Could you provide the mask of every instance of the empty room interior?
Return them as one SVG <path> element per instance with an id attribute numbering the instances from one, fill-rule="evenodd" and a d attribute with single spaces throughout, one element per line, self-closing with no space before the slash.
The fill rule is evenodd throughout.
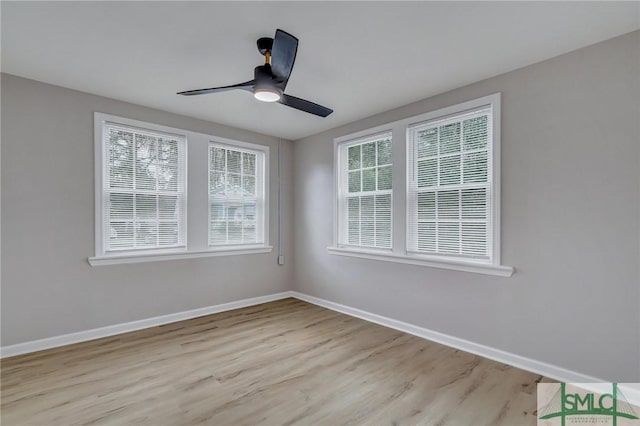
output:
<path id="1" fill-rule="evenodd" d="M 7 426 L 64 425 L 562 425 L 601 424 L 640 426 L 640 2 L 416 2 L 1 1 L 1 19 L 1 386 L 0 423 Z"/>

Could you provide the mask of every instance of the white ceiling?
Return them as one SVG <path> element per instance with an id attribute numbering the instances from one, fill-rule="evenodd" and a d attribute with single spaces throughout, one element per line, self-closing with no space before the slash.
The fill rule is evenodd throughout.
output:
<path id="1" fill-rule="evenodd" d="M 210 2 L 2 2 L 2 72 L 289 139 L 296 139 L 384 111 L 638 29 L 640 25 L 640 2 Z M 264 61 L 254 45 L 257 37 L 272 36 L 279 27 L 300 38 L 297 60 L 286 92 L 332 108 L 336 111 L 325 120 L 281 105 L 257 102 L 246 92 L 238 91 L 194 97 L 177 96 L 176 91 L 231 84 L 253 78 L 253 68 Z"/>

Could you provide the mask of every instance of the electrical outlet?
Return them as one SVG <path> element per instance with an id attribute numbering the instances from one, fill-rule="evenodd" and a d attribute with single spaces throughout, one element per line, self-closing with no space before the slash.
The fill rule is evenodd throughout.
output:
<path id="1" fill-rule="evenodd" d="M 279 255 L 278 258 L 278 265 L 284 265 L 284 255 Z"/>

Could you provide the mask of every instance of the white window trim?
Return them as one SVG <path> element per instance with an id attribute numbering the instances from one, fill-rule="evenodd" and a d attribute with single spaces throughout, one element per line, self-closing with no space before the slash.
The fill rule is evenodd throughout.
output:
<path id="1" fill-rule="evenodd" d="M 430 258 L 427 256 L 418 256 L 409 254 L 405 255 L 397 255 L 390 253 L 382 253 L 377 250 L 356 250 L 339 247 L 328 247 L 327 249 L 330 254 L 374 260 L 429 267 L 490 275 L 498 276 L 509 277 L 513 274 L 513 268 L 508 266 L 494 265 L 484 263 L 468 261 L 461 261 L 457 259 L 446 260 L 438 258 Z"/>
<path id="2" fill-rule="evenodd" d="M 271 252 L 273 248 L 269 243 L 269 147 L 190 131 L 103 113 L 94 112 L 94 169 L 95 173 L 94 200 L 95 255 L 88 258 L 89 264 L 93 266 L 171 260 L 220 256 L 265 253 Z M 103 184 L 105 176 L 103 145 L 103 128 L 106 122 L 179 136 L 186 140 L 185 155 L 187 159 L 185 189 L 185 247 L 105 252 L 103 241 Z M 208 148 L 210 142 L 259 150 L 265 152 L 264 177 L 265 193 L 264 220 L 264 243 L 238 246 L 208 246 L 208 232 L 200 242 L 193 240 L 189 225 L 193 228 L 194 220 L 200 222 L 198 228 L 208 229 L 208 212 L 189 211 L 190 198 L 208 199 Z M 196 142 L 207 155 L 201 156 L 203 164 L 199 165 L 200 171 L 206 170 L 206 174 L 193 172 L 193 152 L 189 152 L 189 146 Z M 202 188 L 203 194 L 189 194 L 189 183 L 201 178 L 202 182 L 195 187 Z"/>
<path id="3" fill-rule="evenodd" d="M 268 253 L 272 251 L 272 246 L 257 245 L 254 247 L 243 246 L 238 248 L 227 246 L 222 249 L 213 249 L 204 251 L 180 252 L 143 254 L 139 253 L 124 255 L 111 255 L 100 257 L 92 257 L 88 259 L 91 266 L 96 266 L 120 264 L 149 262 L 198 258 L 237 255 Z"/>
<path id="4" fill-rule="evenodd" d="M 515 268 L 501 264 L 500 205 L 500 189 L 501 179 L 500 175 L 501 115 L 501 93 L 490 95 L 361 131 L 334 139 L 334 222 L 333 245 L 327 248 L 330 254 L 438 268 L 509 277 L 513 274 Z M 493 131 L 492 155 L 493 159 L 492 176 L 493 187 L 492 196 L 493 245 L 492 262 L 488 262 L 428 255 L 418 255 L 407 252 L 406 241 L 408 232 L 407 183 L 409 177 L 408 136 L 409 127 L 423 122 L 456 114 L 488 105 L 492 106 L 495 119 L 492 121 Z M 365 137 L 391 131 L 393 142 L 393 205 L 392 210 L 393 242 L 391 250 L 367 249 L 339 244 L 339 213 L 338 209 L 339 161 L 339 149 L 342 144 Z"/>

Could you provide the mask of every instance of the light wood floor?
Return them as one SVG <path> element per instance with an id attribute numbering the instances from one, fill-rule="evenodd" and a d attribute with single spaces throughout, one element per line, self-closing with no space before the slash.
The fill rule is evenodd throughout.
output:
<path id="1" fill-rule="evenodd" d="M 536 385 L 540 376 L 296 300 L 279 301 L 74 345 L 6 359 L 1 364 L 1 425 L 147 424 L 156 426 L 201 424 L 224 425 L 262 424 L 269 425 L 354 425 L 359 424 L 382 425 L 408 424 L 443 425 L 535 425 Z"/>

